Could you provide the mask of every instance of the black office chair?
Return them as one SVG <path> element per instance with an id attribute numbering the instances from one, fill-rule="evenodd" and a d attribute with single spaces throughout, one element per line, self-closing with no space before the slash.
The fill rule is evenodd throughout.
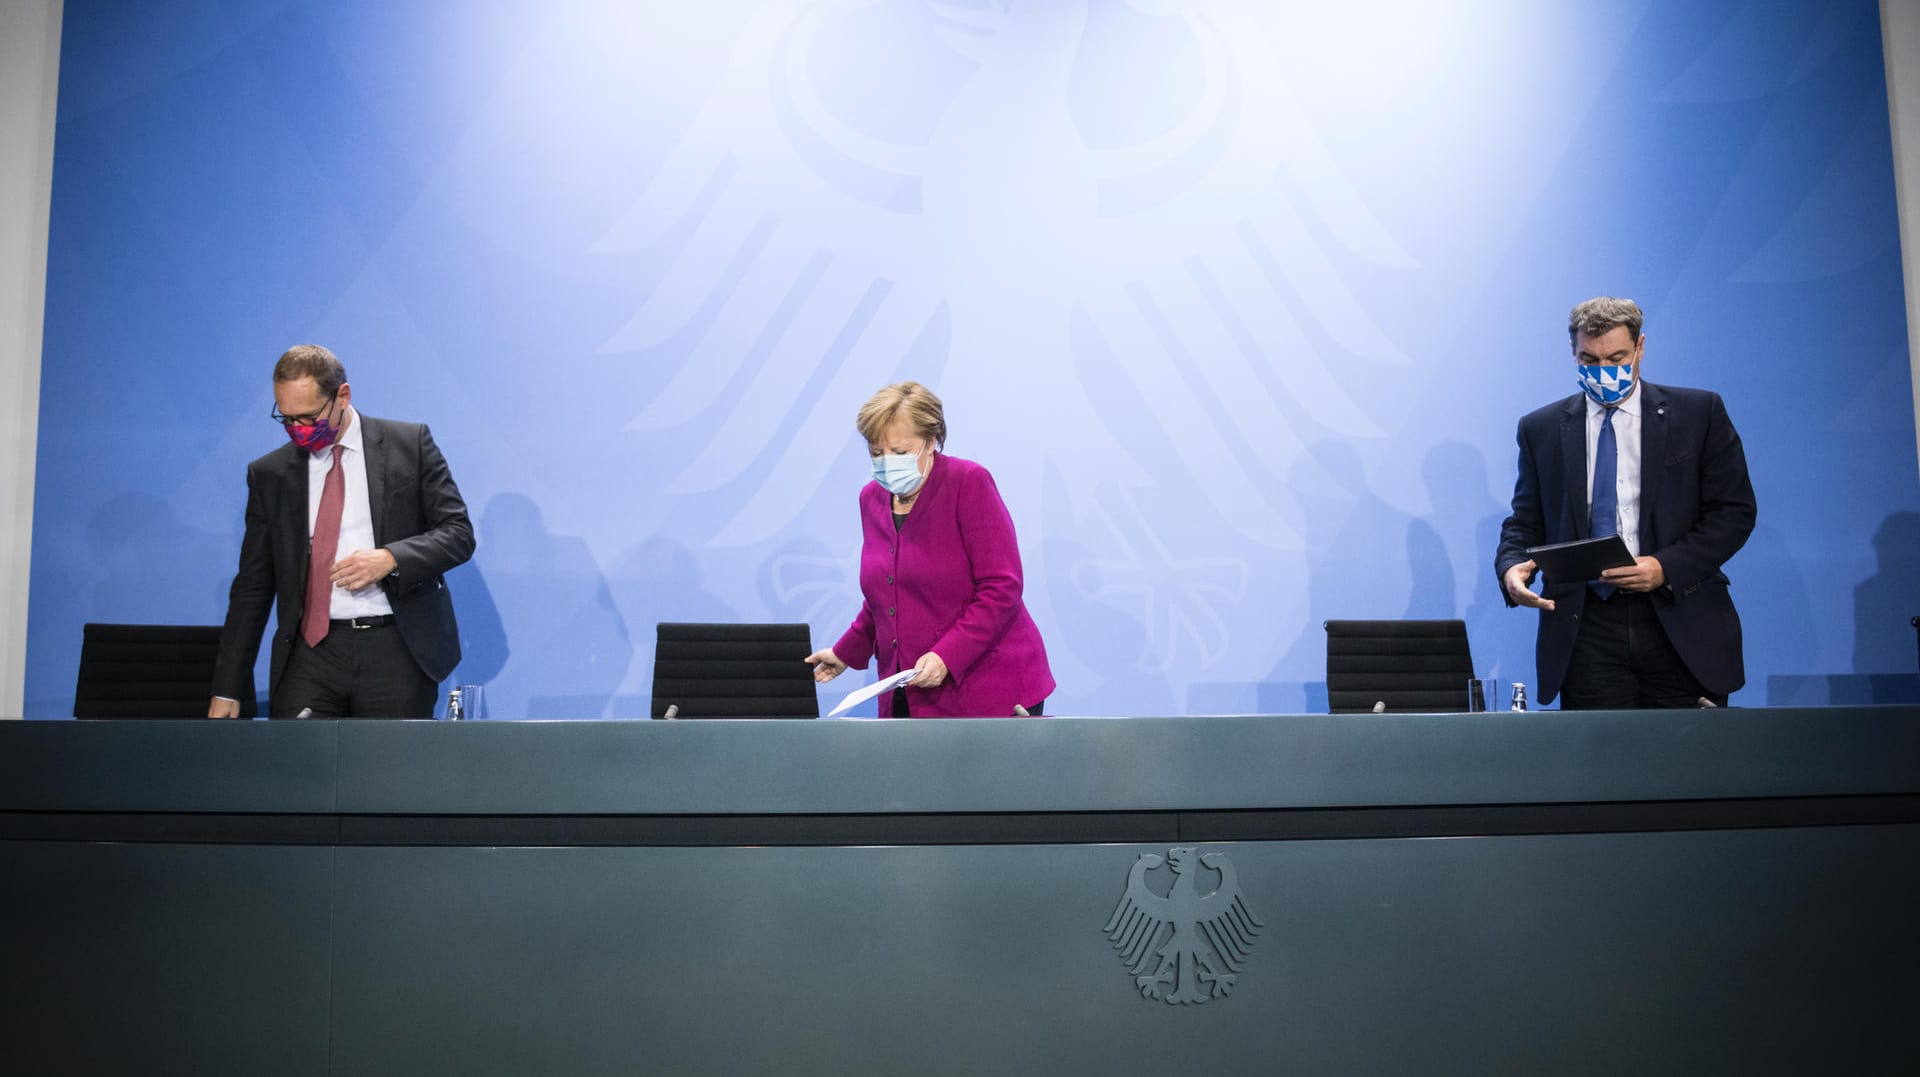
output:
<path id="1" fill-rule="evenodd" d="M 1468 682 L 1474 675 L 1465 625 L 1462 620 L 1329 620 L 1324 623 L 1327 635 L 1327 682 L 1330 713 L 1370 713 L 1381 703 L 1385 712 L 1461 712 L 1467 710 Z"/>
<path id="2" fill-rule="evenodd" d="M 137 625 L 84 623 L 83 640 L 76 685 L 74 717 L 81 719 L 149 719 L 206 718 L 221 632 L 220 626 Z M 242 718 L 255 717 L 256 703 L 251 688 L 240 702 Z"/>
<path id="3" fill-rule="evenodd" d="M 653 718 L 818 718 L 819 708 L 812 668 L 803 661 L 813 651 L 807 624 L 658 623 L 651 706 Z"/>

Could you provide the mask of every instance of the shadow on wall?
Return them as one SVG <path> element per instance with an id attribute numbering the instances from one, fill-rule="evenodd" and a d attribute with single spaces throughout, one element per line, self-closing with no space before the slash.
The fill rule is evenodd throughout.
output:
<path id="1" fill-rule="evenodd" d="M 1448 441 L 1433 446 L 1422 461 L 1421 475 L 1428 501 L 1428 514 L 1409 520 L 1406 534 L 1407 556 L 1412 584 L 1405 616 L 1409 618 L 1452 618 L 1473 593 L 1472 583 L 1480 575 L 1471 568 L 1492 555 L 1476 550 L 1475 522 L 1499 507 L 1487 490 L 1487 462 L 1478 449 L 1460 441 Z"/>
<path id="2" fill-rule="evenodd" d="M 94 510 L 85 527 L 86 550 L 71 562 L 86 567 L 66 574 L 66 586 L 47 586 L 45 573 L 35 599 L 56 605 L 38 627 L 58 638 L 60 648 L 70 655 L 65 665 L 76 677 L 84 622 L 147 624 L 222 624 L 238 546 L 237 537 L 199 530 L 183 522 L 171 503 L 155 494 L 129 491 L 107 499 Z M 24 714 L 37 717 L 71 717 L 73 707 L 74 676 L 61 680 L 59 696 L 25 701 Z"/>
<path id="3" fill-rule="evenodd" d="M 612 702 L 607 716 L 620 719 L 647 719 L 651 713 L 651 684 L 656 643 L 655 624 L 664 621 L 703 622 L 734 622 L 740 620 L 738 612 L 704 586 L 700 563 L 691 549 L 677 541 L 656 534 L 629 548 L 616 562 L 611 575 L 612 599 L 624 622 L 635 626 L 626 675 Z"/>
<path id="4" fill-rule="evenodd" d="M 1765 688 L 1753 676 L 1760 671 L 1807 670 L 1812 663 L 1808 657 L 1822 653 L 1823 637 L 1834 629 L 1814 616 L 1804 573 L 1784 534 L 1776 527 L 1759 523 L 1742 549 L 1726 566 L 1731 595 L 1742 618 L 1744 660 L 1750 675 L 1749 684 L 1730 698 L 1732 705 L 1749 705 L 1762 700 L 1769 706 L 1781 703 L 1773 689 L 1774 678 L 1769 672 Z M 1764 599 L 1765 616 L 1759 613 Z"/>
<path id="5" fill-rule="evenodd" d="M 1321 442 L 1309 454 L 1334 478 L 1335 490 L 1316 494 L 1311 486 L 1296 481 L 1307 526 L 1310 562 L 1309 615 L 1302 633 L 1256 691 L 1260 710 L 1270 713 L 1305 713 L 1326 711 L 1324 622 L 1332 618 L 1465 619 L 1477 670 L 1506 679 L 1527 679 L 1531 672 L 1535 615 L 1506 607 L 1491 568 L 1505 507 L 1490 483 L 1485 454 L 1463 441 L 1436 444 L 1423 459 L 1422 474 L 1430 506 L 1424 516 L 1411 516 L 1389 506 L 1368 487 L 1359 456 L 1344 442 Z M 1369 588 L 1392 605 L 1356 603 L 1357 590 L 1348 581 L 1353 573 L 1363 573 L 1369 581 L 1390 580 L 1390 586 Z"/>
<path id="6" fill-rule="evenodd" d="M 228 545 L 222 536 L 196 530 L 182 522 L 169 502 L 151 493 L 131 492 L 115 496 L 101 505 L 87 523 L 87 534 L 94 562 L 103 575 L 93 584 L 87 608 L 96 611 L 129 610 L 128 619 L 148 623 L 177 623 L 184 610 L 199 622 L 210 608 L 216 611 L 210 623 L 219 623 L 224 617 L 227 588 L 233 578 L 235 548 Z M 108 619 L 97 612 L 93 620 Z"/>
<path id="7" fill-rule="evenodd" d="M 863 604 L 857 581 L 858 558 L 837 556 L 823 543 L 811 537 L 787 541 L 761 561 L 755 573 L 756 590 L 768 623 L 807 623 L 812 649 L 832 646 L 854 619 Z M 816 698 L 822 714 L 828 713 L 841 699 L 873 678 L 845 675 L 816 690 Z M 718 598 L 690 595 L 682 599 L 681 607 L 696 608 L 696 602 L 720 608 Z M 858 717 L 874 717 L 878 703 L 871 701 L 855 708 L 851 713 Z M 723 620 L 728 618 L 672 616 L 661 620 Z"/>
<path id="8" fill-rule="evenodd" d="M 1901 511 L 1886 516 L 1872 539 L 1877 570 L 1854 588 L 1855 625 L 1852 674 L 1769 675 L 1768 680 L 1768 705 L 1807 706 L 1920 702 L 1920 651 L 1911 619 L 1920 613 L 1920 513 Z"/>
<path id="9" fill-rule="evenodd" d="M 1452 563 L 1461 569 L 1458 613 L 1416 614 L 1420 616 L 1460 617 L 1465 621 L 1477 673 L 1510 681 L 1535 682 L 1533 658 L 1537 613 L 1507 607 L 1493 565 L 1501 529 L 1508 512 L 1508 499 L 1493 478 L 1485 455 L 1477 447 L 1458 441 L 1438 443 L 1424 458 L 1422 472 L 1430 501 L 1432 526 L 1442 531 Z"/>
<path id="10" fill-rule="evenodd" d="M 510 648 L 500 612 L 484 576 L 475 561 L 470 560 L 447 573 L 447 584 L 451 592 L 461 643 L 461 660 L 451 679 L 451 683 L 489 685 L 498 678 L 509 658 Z"/>
<path id="11" fill-rule="evenodd" d="M 1855 620 L 1853 670 L 1855 674 L 1920 673 L 1920 650 L 1911 621 L 1920 611 L 1920 513 L 1902 511 L 1887 515 L 1873 537 L 1877 571 L 1855 587 Z"/>
<path id="12" fill-rule="evenodd" d="M 1349 444 L 1323 440 L 1310 446 L 1288 476 L 1300 505 L 1308 553 L 1307 616 L 1298 636 L 1256 692 L 1260 708 L 1282 713 L 1326 709 L 1324 620 L 1403 617 L 1414 600 L 1416 567 L 1409 560 L 1414 518 L 1384 502 L 1369 486 L 1361 457 Z M 1436 609 L 1442 605 L 1437 593 L 1425 591 L 1422 603 Z M 1438 539 L 1429 537 L 1422 543 L 1429 558 Z M 1370 584 L 1358 589 L 1349 581 L 1362 574 Z M 1316 482 L 1312 470 L 1317 465 L 1327 478 Z M 1356 599 L 1370 593 L 1371 602 Z"/>
<path id="13" fill-rule="evenodd" d="M 1060 697 L 1092 693 L 1094 686 L 1075 685 L 1076 678 L 1096 679 L 1098 692 L 1127 699 L 1131 715 L 1177 714 L 1168 675 L 1182 645 L 1173 624 L 1185 595 L 1183 575 L 1159 557 L 1162 551 L 1124 542 L 1104 556 L 1078 538 L 1094 523 L 1075 516 L 1071 494 L 1058 470 L 1049 466 L 1044 481 L 1041 557 L 1050 570 L 1037 580 L 1029 568 L 1027 590 L 1044 590 L 1047 610 L 1060 629 L 1038 620 Z M 1109 484 L 1101 484 L 1091 499 L 1092 519 L 1137 521 L 1139 511 Z M 1156 641 L 1147 618 L 1164 611 L 1163 639 Z M 1066 713 L 1063 704 L 1049 700 L 1048 714 Z"/>
<path id="14" fill-rule="evenodd" d="M 479 519 L 479 545 L 473 569 L 452 584 L 466 652 L 457 679 L 486 686 L 489 718 L 576 719 L 604 717 L 634 655 L 626 624 L 615 605 L 605 578 L 583 539 L 548 532 L 538 505 L 524 494 L 508 493 L 493 497 Z M 533 695 L 526 689 L 528 684 L 560 686 L 562 693 Z"/>

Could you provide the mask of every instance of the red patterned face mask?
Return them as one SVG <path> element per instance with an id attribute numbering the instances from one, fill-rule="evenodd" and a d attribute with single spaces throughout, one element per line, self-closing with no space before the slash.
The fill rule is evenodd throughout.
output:
<path id="1" fill-rule="evenodd" d="M 333 445 L 340 432 L 325 418 L 318 418 L 310 425 L 285 424 L 284 428 L 292 441 L 301 448 L 310 453 L 317 453 Z"/>
<path id="2" fill-rule="evenodd" d="M 310 454 L 325 450 L 336 442 L 345 427 L 344 423 L 337 426 L 330 420 L 341 403 L 340 394 L 343 385 L 328 395 L 326 411 L 293 418 L 282 413 L 277 402 L 269 415 L 280 423 L 292 442 Z"/>

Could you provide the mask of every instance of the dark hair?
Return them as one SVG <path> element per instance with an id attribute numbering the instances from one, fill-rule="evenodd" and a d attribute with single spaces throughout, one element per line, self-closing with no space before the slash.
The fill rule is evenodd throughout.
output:
<path id="1" fill-rule="evenodd" d="M 1597 297 L 1578 304 L 1570 312 L 1568 329 L 1571 340 L 1576 340 L 1581 332 L 1595 338 L 1623 325 L 1629 330 L 1630 338 L 1637 342 L 1641 334 L 1644 316 L 1637 304 L 1629 299 L 1609 297 Z"/>
<path id="2" fill-rule="evenodd" d="M 321 395 L 332 397 L 347 380 L 343 364 L 331 351 L 321 345 L 301 344 L 288 349 L 277 361 L 273 376 L 275 383 L 296 381 L 308 377 L 314 378 Z"/>

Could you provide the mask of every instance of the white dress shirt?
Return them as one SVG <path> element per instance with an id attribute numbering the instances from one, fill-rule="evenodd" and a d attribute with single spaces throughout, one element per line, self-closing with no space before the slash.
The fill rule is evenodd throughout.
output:
<path id="1" fill-rule="evenodd" d="M 336 442 L 346 448 L 339 458 L 344 470 L 344 499 L 336 560 L 351 553 L 375 549 L 361 423 L 357 413 L 347 409 L 352 419 L 346 431 Z M 392 614 L 392 606 L 378 582 L 357 591 L 350 591 L 335 584 L 331 589 L 330 612 L 331 620 Z M 317 516 L 327 474 L 332 465 L 333 447 L 309 455 L 308 466 L 309 500 L 307 518 L 310 540 Z"/>
<path id="2" fill-rule="evenodd" d="M 1642 467 L 1641 424 L 1641 397 L 1637 383 L 1633 392 L 1614 409 L 1613 426 L 1617 448 L 1616 492 L 1617 500 L 1617 531 L 1630 553 L 1637 557 L 1641 555 L 1638 532 L 1640 513 L 1640 484 Z M 1586 400 L 1586 482 L 1589 506 L 1591 506 L 1598 439 L 1607 409 L 1588 396 Z"/>

